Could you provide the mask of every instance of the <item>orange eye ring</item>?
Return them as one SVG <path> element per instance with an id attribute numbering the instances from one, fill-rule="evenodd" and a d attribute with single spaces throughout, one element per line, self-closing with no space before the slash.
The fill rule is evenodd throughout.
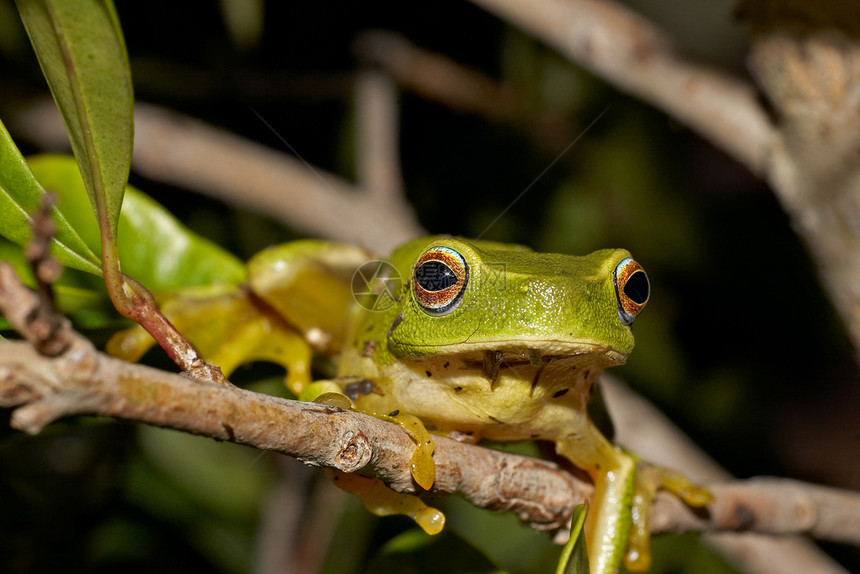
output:
<path id="1" fill-rule="evenodd" d="M 430 315 L 439 316 L 450 313 L 459 305 L 468 283 L 469 270 L 465 260 L 461 254 L 451 248 L 436 246 L 428 249 L 420 256 L 413 268 L 411 285 L 416 300 L 421 308 Z"/>
<path id="2" fill-rule="evenodd" d="M 628 257 L 621 261 L 617 266 L 614 273 L 614 281 L 618 304 L 619 317 L 624 325 L 630 325 L 646 305 L 650 296 L 650 284 L 646 273 L 639 263 Z"/>

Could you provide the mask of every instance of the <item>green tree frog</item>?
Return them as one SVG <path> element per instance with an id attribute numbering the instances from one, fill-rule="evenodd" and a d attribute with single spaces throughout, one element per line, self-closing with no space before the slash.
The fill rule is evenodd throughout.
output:
<path id="1" fill-rule="evenodd" d="M 648 568 L 647 507 L 661 481 L 662 471 L 637 473 L 638 460 L 612 445 L 590 421 L 585 407 L 603 368 L 623 363 L 634 347 L 631 324 L 649 300 L 649 282 L 644 269 L 623 249 L 606 249 L 584 256 L 536 253 L 525 247 L 442 236 L 418 238 L 396 249 L 388 261 L 369 264 L 370 255 L 356 247 L 319 241 L 302 241 L 269 248 L 250 260 L 248 287 L 178 293 L 164 299 L 163 310 L 208 359 L 228 372 L 247 359 L 271 359 L 287 366 L 287 386 L 303 399 L 328 401 L 391 420 L 406 429 L 417 443 L 411 471 L 417 484 L 429 490 L 434 479 L 432 432 L 504 441 L 543 440 L 554 442 L 557 452 L 590 476 L 596 486 L 585 525 L 592 574 L 612 573 L 625 557 L 630 568 Z M 339 485 L 358 494 L 377 514 L 408 513 L 428 532 L 440 531 L 444 518 L 415 497 L 391 492 L 375 480 L 335 473 Z M 117 335 L 108 346 L 111 353 L 136 361 L 150 344 L 138 328 Z M 675 475 L 663 484 L 694 506 L 709 503 L 708 492 Z M 310 383 L 309 362 L 313 354 L 326 354 L 337 359 L 337 377 Z"/>

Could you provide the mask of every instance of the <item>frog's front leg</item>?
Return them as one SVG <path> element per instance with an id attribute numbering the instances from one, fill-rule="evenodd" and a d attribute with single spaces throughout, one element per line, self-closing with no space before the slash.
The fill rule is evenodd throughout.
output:
<path id="1" fill-rule="evenodd" d="M 633 521 L 632 506 L 636 481 L 636 465 L 633 458 L 617 449 L 589 422 L 583 433 L 559 439 L 556 443 L 557 452 L 588 473 L 594 482 L 595 488 L 591 501 L 586 522 L 586 541 L 592 574 L 612 574 L 624 558 Z"/>
<path id="2" fill-rule="evenodd" d="M 708 489 L 695 484 L 687 477 L 675 471 L 652 464 L 642 460 L 634 455 L 630 455 L 636 465 L 636 481 L 632 503 L 632 511 L 633 521 L 625 563 L 630 571 L 644 571 L 649 569 L 651 564 L 650 543 L 650 521 L 651 505 L 658 490 L 663 490 L 673 493 L 689 506 L 702 508 L 712 502 L 713 496 Z"/>
<path id="3" fill-rule="evenodd" d="M 325 380 L 314 382 L 299 396 L 300 400 L 319 402 L 343 408 L 351 408 L 358 411 L 400 426 L 412 439 L 417 444 L 411 458 L 411 474 L 416 483 L 425 490 L 431 489 L 435 481 L 435 464 L 432 457 L 435 447 L 432 436 L 419 418 L 399 410 L 383 413 L 374 408 L 370 408 L 362 402 L 353 403 L 348 395 L 354 394 L 347 389 L 356 385 L 375 387 L 371 380 L 365 379 L 354 381 L 350 378 L 341 378 L 337 382 Z M 347 394 L 342 394 L 345 386 Z"/>
<path id="4" fill-rule="evenodd" d="M 590 421 L 583 434 L 558 440 L 556 445 L 557 451 L 576 465 L 589 473 L 595 485 L 586 525 L 586 538 L 592 574 L 614 573 L 623 559 L 627 568 L 632 571 L 647 571 L 651 566 L 650 541 L 650 507 L 656 492 L 662 488 L 680 497 L 686 504 L 696 507 L 704 506 L 711 502 L 712 496 L 708 490 L 695 484 L 679 473 L 646 462 L 612 445 Z"/>
<path id="5" fill-rule="evenodd" d="M 327 470 L 327 476 L 341 489 L 357 496 L 369 511 L 379 516 L 398 514 L 410 517 L 428 534 L 437 534 L 444 528 L 445 515 L 438 510 L 428 506 L 417 496 L 397 492 L 390 489 L 381 480 L 333 470 Z M 417 443 L 411 458 L 411 474 L 416 483 L 425 490 L 429 490 L 435 482 L 435 464 L 432 458 L 434 447 L 434 441 L 424 425 L 417 417 L 396 411 L 385 414 L 357 408 L 358 411 L 398 425 Z M 352 400 L 341 392 L 342 388 L 351 384 L 361 384 L 369 381 L 357 381 L 350 383 L 345 379 L 337 382 L 326 380 L 316 381 L 308 386 L 300 395 L 300 399 L 348 409 L 353 407 Z"/>
<path id="6" fill-rule="evenodd" d="M 428 534 L 437 534 L 443 530 L 445 522 L 445 515 L 437 509 L 428 506 L 417 496 L 397 492 L 390 489 L 380 480 L 349 473 L 327 469 L 326 473 L 336 486 L 345 491 L 358 497 L 369 511 L 378 516 L 401 515 L 407 516 L 413 520 Z"/>

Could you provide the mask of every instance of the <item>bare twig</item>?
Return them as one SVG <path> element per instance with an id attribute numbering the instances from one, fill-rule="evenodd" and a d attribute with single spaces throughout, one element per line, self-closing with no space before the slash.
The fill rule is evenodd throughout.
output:
<path id="1" fill-rule="evenodd" d="M 365 70 L 358 75 L 355 88 L 355 102 L 357 127 L 356 166 L 358 181 L 361 187 L 381 199 L 389 199 L 396 201 L 403 196 L 403 184 L 400 169 L 399 138 L 399 110 L 396 87 L 390 77 L 376 70 Z"/>
<path id="2" fill-rule="evenodd" d="M 756 478 L 744 481 L 713 485 L 711 489 L 719 504 L 710 507 L 707 519 L 696 515 L 671 496 L 662 497 L 660 504 L 672 504 L 678 508 L 672 511 L 655 510 L 655 515 L 663 519 L 670 516 L 673 521 L 672 525 L 655 523 L 652 527 L 654 531 L 702 531 L 723 530 L 740 531 L 753 530 L 758 532 L 774 534 L 794 534 L 803 531 L 815 538 L 854 544 L 860 543 L 860 493 L 802 483 L 794 480 L 773 478 Z M 757 524 L 767 524 L 764 529 Z"/>
<path id="3" fill-rule="evenodd" d="M 478 71 L 466 67 L 439 54 L 420 48 L 398 34 L 384 31 L 369 31 L 360 36 L 355 45 L 355 52 L 363 63 L 379 68 L 389 75 L 403 88 L 459 111 L 477 113 L 496 119 L 511 116 L 517 109 L 517 99 L 511 90 L 488 78 Z"/>
<path id="4" fill-rule="evenodd" d="M 313 466 L 324 466 L 381 478 L 397 491 L 415 493 L 420 490 L 411 480 L 410 459 L 414 444 L 399 427 L 362 414 L 311 403 L 284 400 L 228 386 L 193 382 L 185 377 L 114 359 L 95 351 L 84 339 L 78 337 L 74 351 L 53 359 L 41 356 L 24 342 L 0 343 L 0 405 L 16 407 L 11 425 L 33 434 L 58 417 L 73 414 L 95 414 L 137 421 L 218 438 L 294 456 Z M 697 518 L 668 495 L 659 495 L 653 522 L 657 531 L 739 529 L 778 534 L 808 532 L 826 539 L 860 544 L 860 531 L 856 526 L 860 495 L 787 481 L 751 483 L 741 482 L 713 486 L 715 501 L 709 508 L 709 519 Z M 554 529 L 562 526 L 573 505 L 591 494 L 591 488 L 550 463 L 439 438 L 436 447 L 437 481 L 430 494 L 458 493 L 480 506 L 514 512 L 537 529 Z"/>
<path id="5" fill-rule="evenodd" d="M 60 275 L 62 268 L 58 261 L 50 254 L 49 250 L 55 231 L 55 226 L 52 216 L 52 210 L 56 202 L 56 194 L 48 193 L 43 196 L 40 208 L 33 215 L 32 224 L 33 238 L 23 251 L 32 269 L 36 284 L 36 298 L 32 312 L 9 320 L 15 325 L 23 327 L 30 335 L 28 339 L 40 353 L 50 356 L 56 356 L 62 353 L 68 348 L 71 330 L 71 326 L 67 319 L 55 311 L 54 298 L 52 284 Z"/>
<path id="6" fill-rule="evenodd" d="M 379 477 L 397 491 L 416 493 L 419 489 L 411 480 L 410 459 L 415 443 L 396 426 L 362 414 L 311 403 L 284 400 L 228 386 L 192 381 L 185 377 L 114 359 L 96 352 L 81 339 L 75 353 L 52 360 L 39 355 L 25 342 L 0 342 L 0 406 L 16 407 L 10 424 L 33 434 L 55 419 L 72 414 L 93 414 L 122 418 L 240 443 L 297 457 L 306 463 Z M 550 463 L 439 439 L 436 448 L 437 479 L 431 494 L 458 493 L 480 506 L 514 512 L 537 529 L 555 529 L 563 526 L 572 499 L 582 501 L 589 488 Z"/>

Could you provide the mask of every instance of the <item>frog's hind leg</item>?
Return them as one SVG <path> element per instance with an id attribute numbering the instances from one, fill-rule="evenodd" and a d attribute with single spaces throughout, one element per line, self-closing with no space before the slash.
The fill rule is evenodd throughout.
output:
<path id="1" fill-rule="evenodd" d="M 227 377 L 241 364 L 256 360 L 270 361 L 286 367 L 286 385 L 297 396 L 310 382 L 310 369 L 312 350 L 301 334 L 276 315 L 259 305 L 248 290 L 241 286 L 214 286 L 198 288 L 189 288 L 165 295 L 160 302 L 162 312 L 191 342 L 206 360 L 221 367 Z M 107 346 L 107 351 L 113 356 L 130 361 L 138 361 L 155 342 L 139 324 L 114 334 Z"/>

